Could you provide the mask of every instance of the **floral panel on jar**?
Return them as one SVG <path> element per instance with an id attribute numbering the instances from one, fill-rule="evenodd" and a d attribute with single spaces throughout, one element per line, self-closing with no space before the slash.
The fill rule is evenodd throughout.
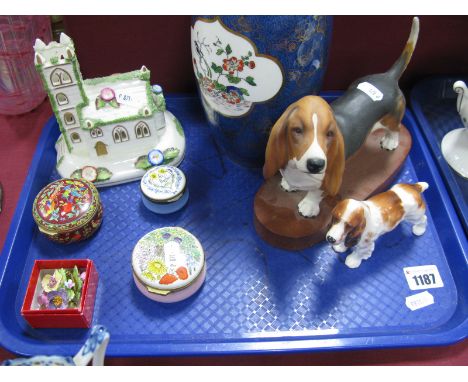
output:
<path id="1" fill-rule="evenodd" d="M 259 53 L 253 43 L 245 37 L 235 33 L 222 24 L 219 19 L 211 20 L 198 19 L 191 30 L 193 65 L 195 74 L 204 100 L 217 112 L 228 117 L 239 117 L 249 112 L 255 103 L 265 102 L 276 96 L 283 84 L 283 73 L 279 63 L 275 58 Z"/>

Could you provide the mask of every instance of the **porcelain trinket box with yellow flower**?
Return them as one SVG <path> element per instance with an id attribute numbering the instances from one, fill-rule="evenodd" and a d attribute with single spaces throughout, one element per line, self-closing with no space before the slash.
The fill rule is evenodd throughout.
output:
<path id="1" fill-rule="evenodd" d="M 133 250 L 132 259 L 132 265 L 134 281 L 139 291 L 147 297 L 155 301 L 169 303 L 181 301 L 188 298 L 198 291 L 203 284 L 206 274 L 205 254 L 200 243 L 194 235 L 179 227 L 164 227 L 150 232 L 141 238 Z"/>

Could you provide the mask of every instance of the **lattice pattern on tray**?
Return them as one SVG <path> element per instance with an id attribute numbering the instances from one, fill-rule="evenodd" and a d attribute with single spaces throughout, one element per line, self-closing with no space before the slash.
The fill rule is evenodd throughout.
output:
<path id="1" fill-rule="evenodd" d="M 373 256 L 358 269 L 352 270 L 344 266 L 342 257 L 338 256 L 324 243 L 300 252 L 290 252 L 272 248 L 259 239 L 253 227 L 253 198 L 262 180 L 260 171 L 245 169 L 218 155 L 197 106 L 175 99 L 170 106 L 186 128 L 188 151 L 181 167 L 187 176 L 190 198 L 187 207 L 173 215 L 161 216 L 148 211 L 141 203 L 138 182 L 101 189 L 104 212 L 104 220 L 99 232 L 91 240 L 65 247 L 48 242 L 42 235 L 36 235 L 29 251 L 27 264 L 36 258 L 90 258 L 95 261 L 100 277 L 94 317 L 95 322 L 105 325 L 112 334 L 113 341 L 161 343 L 173 341 L 193 341 L 235 339 L 274 335 L 366 334 L 373 335 L 399 333 L 403 331 L 428 329 L 449 320 L 456 306 L 456 290 L 431 218 L 426 234 L 419 238 L 413 237 L 409 226 L 404 224 L 379 240 Z M 184 302 L 168 305 L 153 302 L 142 296 L 133 283 L 130 262 L 132 249 L 140 237 L 152 229 L 167 225 L 179 225 L 196 235 L 204 247 L 207 257 L 207 279 L 201 291 Z M 431 290 L 436 304 L 412 313 L 405 305 L 405 298 L 412 294 L 403 275 L 403 267 L 436 264 L 445 283 L 445 288 Z M 412 164 L 408 159 L 397 181 L 408 182 L 417 181 Z M 53 341 L 61 338 L 58 331 L 43 332 L 27 329 L 31 336 Z M 27 276 L 23 276 L 17 299 L 17 306 L 21 304 Z"/>

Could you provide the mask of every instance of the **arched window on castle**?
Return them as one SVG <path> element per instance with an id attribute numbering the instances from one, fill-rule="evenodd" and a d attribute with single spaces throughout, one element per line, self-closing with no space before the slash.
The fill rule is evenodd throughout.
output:
<path id="1" fill-rule="evenodd" d="M 58 93 L 56 96 L 57 104 L 60 106 L 65 105 L 69 103 L 68 97 L 66 95 L 62 93 Z"/>
<path id="2" fill-rule="evenodd" d="M 129 138 L 127 130 L 122 126 L 116 126 L 113 130 L 113 138 L 115 143 L 119 143 L 124 142 L 129 140 Z"/>
<path id="3" fill-rule="evenodd" d="M 102 137 L 103 136 L 103 132 L 102 132 L 101 128 L 95 128 L 90 131 L 90 134 L 93 139 L 94 138 Z"/>
<path id="4" fill-rule="evenodd" d="M 81 142 L 81 139 L 79 134 L 75 132 L 74 131 L 71 135 L 71 139 L 73 143 L 77 143 Z"/>
<path id="5" fill-rule="evenodd" d="M 135 126 L 135 134 L 137 138 L 149 137 L 151 135 L 149 127 L 145 122 L 141 121 Z"/>
<path id="6" fill-rule="evenodd" d="M 73 114 L 69 112 L 65 112 L 67 113 L 64 113 L 64 120 L 66 125 L 73 125 L 75 122 L 75 118 Z"/>
<path id="7" fill-rule="evenodd" d="M 70 75 L 64 70 L 60 68 L 55 68 L 52 72 L 50 76 L 50 80 L 52 84 L 54 87 L 62 85 L 64 85 L 72 83 L 72 80 Z"/>

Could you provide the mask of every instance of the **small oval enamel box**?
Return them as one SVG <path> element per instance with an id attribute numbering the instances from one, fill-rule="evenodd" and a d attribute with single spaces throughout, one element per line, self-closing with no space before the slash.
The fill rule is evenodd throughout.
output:
<path id="1" fill-rule="evenodd" d="M 143 204 L 150 210 L 159 214 L 167 214 L 175 212 L 184 207 L 188 200 L 189 194 L 184 173 L 179 169 L 175 167 L 166 165 L 162 165 L 154 167 L 147 171 L 141 180 L 140 186 L 142 195 Z"/>
<path id="2" fill-rule="evenodd" d="M 205 279 L 206 273 L 205 255 L 202 246 L 195 236 L 180 227 L 163 227 L 150 232 L 141 238 L 136 245 L 132 254 L 132 267 L 135 284 L 142 294 L 155 301 L 169 303 L 181 301 L 193 295 L 202 285 Z"/>
<path id="3" fill-rule="evenodd" d="M 33 217 L 40 231 L 53 241 L 60 243 L 66 244 L 86 239 L 93 235 L 99 227 L 102 221 L 103 210 L 98 192 L 95 186 L 91 183 L 83 179 L 60 179 L 49 184 L 42 189 L 35 198 L 33 205 Z"/>

